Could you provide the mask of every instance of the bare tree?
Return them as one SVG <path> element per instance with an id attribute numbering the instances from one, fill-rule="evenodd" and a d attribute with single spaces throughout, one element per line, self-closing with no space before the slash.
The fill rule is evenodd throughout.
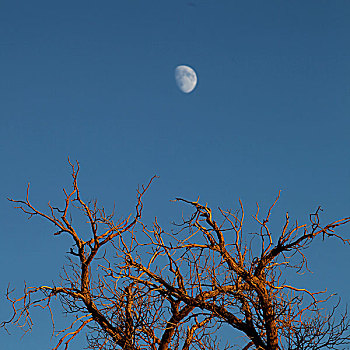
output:
<path id="1" fill-rule="evenodd" d="M 6 330 L 11 323 L 20 327 L 26 332 L 31 331 L 33 324 L 30 311 L 33 306 L 40 305 L 51 314 L 54 334 L 60 335 L 55 350 L 62 347 L 66 350 L 72 340 L 83 330 L 87 333 L 88 347 L 92 349 L 158 350 L 175 349 L 218 349 L 220 345 L 216 335 L 219 327 L 230 327 L 245 336 L 246 342 L 240 349 L 339 349 L 350 343 L 349 320 L 346 313 L 340 315 L 337 302 L 327 313 L 330 297 L 324 291 L 312 292 L 305 288 L 297 288 L 286 281 L 287 271 L 307 271 L 306 249 L 318 238 L 335 238 L 345 244 L 350 244 L 337 229 L 350 222 L 350 216 L 324 225 L 320 223 L 320 207 L 311 216 L 308 224 L 292 223 L 287 213 L 277 241 L 273 239 L 269 225 L 271 213 L 279 198 L 272 204 L 264 218 L 260 218 L 259 207 L 253 217 L 258 226 L 257 233 L 243 234 L 244 211 L 241 200 L 237 211 L 217 209 L 218 221 L 209 206 L 180 198 L 174 200 L 192 208 L 192 213 L 168 232 L 161 227 L 156 218 L 150 228 L 141 221 L 143 206 L 142 198 L 154 179 L 137 190 L 136 212 L 125 219 L 114 219 L 114 211 L 109 213 L 95 202 L 84 202 L 77 183 L 79 164 L 71 164 L 73 185 L 71 192 L 64 190 L 65 202 L 62 209 L 48 204 L 48 213 L 38 210 L 29 200 L 29 185 L 25 201 L 9 199 L 30 218 L 38 216 L 52 223 L 56 229 L 54 235 L 68 234 L 72 240 L 68 260 L 57 284 L 49 286 L 26 287 L 22 297 L 13 297 L 13 291 L 7 290 L 7 299 L 12 303 L 13 315 L 1 324 Z M 66 313 L 72 317 L 66 329 L 56 331 L 51 302 L 57 298 Z M 80 228 L 74 226 L 69 216 L 76 208 L 89 224 L 90 237 L 86 239 Z M 253 242 L 258 238 L 258 245 Z"/>

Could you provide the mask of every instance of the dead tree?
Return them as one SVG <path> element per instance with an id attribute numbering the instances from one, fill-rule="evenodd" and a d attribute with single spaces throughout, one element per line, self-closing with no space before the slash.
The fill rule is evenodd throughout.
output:
<path id="1" fill-rule="evenodd" d="M 244 209 L 240 200 L 238 211 L 217 209 L 218 221 L 212 210 L 206 205 L 180 198 L 174 200 L 192 208 L 192 214 L 185 218 L 170 232 L 161 227 L 156 218 L 151 228 L 141 221 L 143 206 L 142 198 L 154 179 L 137 191 L 136 213 L 124 219 L 115 219 L 114 211 L 110 214 L 95 202 L 84 202 L 78 187 L 79 164 L 71 163 L 73 184 L 71 191 L 64 191 L 66 201 L 61 209 L 48 203 L 48 213 L 38 210 L 29 200 L 29 185 L 26 200 L 10 200 L 30 218 L 37 216 L 51 222 L 55 228 L 54 235 L 70 235 L 72 242 L 66 264 L 57 284 L 49 286 L 25 287 L 24 295 L 13 298 L 13 292 L 8 288 L 7 298 L 12 304 L 14 314 L 0 325 L 7 330 L 10 324 L 18 325 L 25 332 L 32 330 L 31 308 L 37 304 L 51 313 L 54 334 L 60 339 L 54 349 L 66 348 L 80 332 L 85 331 L 90 349 L 160 350 L 175 349 L 218 349 L 217 329 L 227 326 L 245 337 L 246 343 L 240 349 L 339 349 L 350 342 L 349 321 L 346 313 L 337 313 L 338 303 L 327 312 L 323 306 L 332 298 L 323 291 L 313 292 L 306 288 L 297 288 L 285 281 L 286 270 L 307 271 L 306 249 L 317 239 L 335 238 L 346 245 L 350 243 L 337 229 L 350 222 L 350 216 L 324 225 L 320 222 L 320 207 L 311 216 L 308 224 L 291 223 L 288 213 L 277 240 L 273 239 L 269 223 L 272 210 L 279 198 L 272 204 L 264 218 L 259 216 L 259 205 L 253 218 L 258 226 L 257 232 L 243 235 Z M 53 302 L 57 299 L 72 321 L 62 330 L 55 330 Z M 89 223 L 90 238 L 86 238 L 80 228 L 73 225 L 70 215 L 72 209 L 77 210 Z M 258 238 L 259 246 L 254 245 L 253 238 Z"/>

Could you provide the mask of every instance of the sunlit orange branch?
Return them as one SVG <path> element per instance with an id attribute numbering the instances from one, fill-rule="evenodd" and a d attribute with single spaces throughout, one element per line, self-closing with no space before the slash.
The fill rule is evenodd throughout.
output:
<path id="1" fill-rule="evenodd" d="M 69 163 L 72 170 L 72 190 L 64 190 L 64 202 L 61 209 L 48 202 L 48 214 L 38 209 L 30 202 L 28 184 L 25 201 L 8 199 L 29 218 L 36 216 L 53 223 L 58 237 L 65 232 L 72 238 L 72 246 L 68 248 L 68 256 L 59 281 L 52 285 L 24 287 L 23 296 L 15 297 L 9 287 L 6 296 L 12 307 L 12 315 L 0 325 L 7 330 L 11 323 L 28 333 L 34 325 L 31 310 L 35 306 L 49 311 L 53 326 L 53 335 L 60 337 L 54 349 L 67 348 L 80 332 L 87 331 L 89 349 L 112 350 L 141 350 L 145 349 L 160 350 L 217 350 L 221 348 L 215 335 L 218 329 L 223 327 L 237 331 L 245 340 L 241 350 L 255 349 L 266 350 L 292 350 L 313 348 L 316 343 L 319 348 L 337 348 L 350 343 L 350 325 L 346 312 L 337 323 L 335 317 L 339 303 L 327 314 L 325 308 L 332 296 L 323 291 L 311 292 L 306 286 L 296 287 L 286 281 L 285 270 L 308 273 L 307 249 L 317 237 L 333 237 L 349 245 L 349 240 L 339 229 L 350 222 L 350 217 L 342 218 L 321 226 L 321 207 L 309 217 L 310 223 L 293 224 L 287 212 L 278 237 L 273 237 L 270 219 L 280 196 L 280 191 L 264 218 L 260 217 L 261 209 L 258 204 L 252 220 L 259 228 L 251 234 L 244 233 L 245 213 L 240 198 L 237 211 L 220 209 L 214 211 L 206 204 L 179 198 L 174 201 L 189 206 L 193 214 L 174 225 L 175 231 L 162 228 L 156 216 L 152 225 L 147 225 L 142 219 L 143 197 L 156 177 L 152 177 L 148 184 L 138 188 L 134 213 L 122 218 L 114 219 L 115 207 L 110 214 L 95 201 L 85 201 L 78 185 L 79 163 Z M 68 325 L 59 331 L 55 330 L 53 300 L 57 300 L 69 319 Z M 70 219 L 73 210 L 82 216 L 88 225 L 89 235 Z M 254 238 L 260 239 L 258 246 Z"/>

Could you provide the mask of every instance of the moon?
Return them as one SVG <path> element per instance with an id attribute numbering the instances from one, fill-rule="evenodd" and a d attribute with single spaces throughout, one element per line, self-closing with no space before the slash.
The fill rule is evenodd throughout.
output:
<path id="1" fill-rule="evenodd" d="M 194 90 L 197 84 L 197 77 L 196 73 L 193 68 L 190 67 L 185 65 L 180 65 L 176 67 L 175 72 L 175 77 L 176 83 L 178 87 L 181 91 L 185 93 L 189 93 Z"/>

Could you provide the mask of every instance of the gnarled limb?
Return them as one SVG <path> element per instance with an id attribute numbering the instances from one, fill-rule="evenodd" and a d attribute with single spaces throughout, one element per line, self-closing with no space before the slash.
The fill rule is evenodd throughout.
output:
<path id="1" fill-rule="evenodd" d="M 310 223 L 292 225 L 288 214 L 278 237 L 274 240 L 269 221 L 279 196 L 271 206 L 264 218 L 260 218 L 260 207 L 253 217 L 259 231 L 252 236 L 242 234 L 245 217 L 242 201 L 237 211 L 219 209 L 216 213 L 206 204 L 179 198 L 175 199 L 193 208 L 193 213 L 179 224 L 176 231 L 166 232 L 155 218 L 152 228 L 142 222 L 143 197 L 155 177 L 137 191 L 136 212 L 123 219 L 114 219 L 115 213 L 109 214 L 95 202 L 85 202 L 78 186 L 79 164 L 71 164 L 73 185 L 70 191 L 64 190 L 65 200 L 62 209 L 49 204 L 47 213 L 36 208 L 29 199 L 29 185 L 25 201 L 9 199 L 29 217 L 40 217 L 54 224 L 56 237 L 66 233 L 72 240 L 67 263 L 64 268 L 59 282 L 51 286 L 25 287 L 23 295 L 16 299 L 8 288 L 7 298 L 12 303 L 13 315 L 0 325 L 6 330 L 11 323 L 28 332 L 33 327 L 30 309 L 36 306 L 49 310 L 54 325 L 52 302 L 58 299 L 65 312 L 73 317 L 71 323 L 64 329 L 52 332 L 60 337 L 54 350 L 63 347 L 67 349 L 71 341 L 84 329 L 88 334 L 88 344 L 91 349 L 161 350 L 176 349 L 216 350 L 220 347 L 214 333 L 225 325 L 245 335 L 243 350 L 252 349 L 275 350 L 338 348 L 350 342 L 348 317 L 346 313 L 336 322 L 337 303 L 330 313 L 322 313 L 323 304 L 331 298 L 326 293 L 296 287 L 284 280 L 284 269 L 293 269 L 298 272 L 307 267 L 306 249 L 317 237 L 338 239 L 347 245 L 349 241 L 338 230 L 350 221 L 349 216 L 323 225 L 320 220 L 321 209 L 310 215 Z M 73 207 L 86 219 L 90 237 L 69 219 Z M 250 243 L 256 235 L 260 240 L 260 250 Z"/>

